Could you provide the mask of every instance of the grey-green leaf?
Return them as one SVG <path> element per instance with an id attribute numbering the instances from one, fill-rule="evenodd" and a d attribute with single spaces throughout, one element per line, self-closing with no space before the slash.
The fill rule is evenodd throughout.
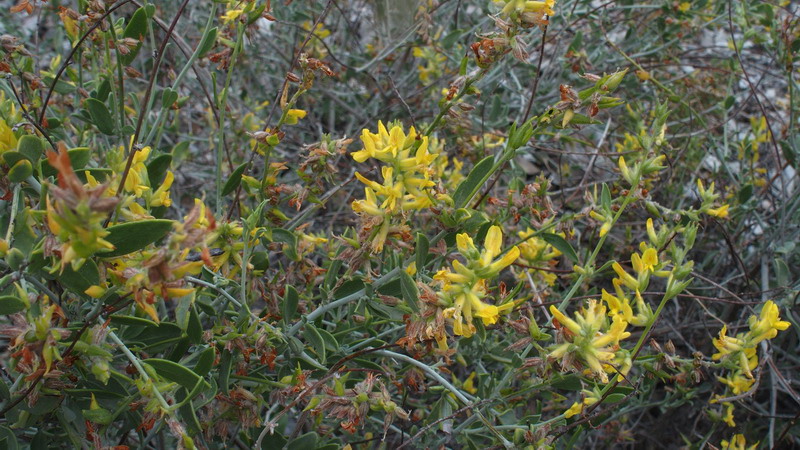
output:
<path id="1" fill-rule="evenodd" d="M 15 296 L 9 295 L 4 296 L 0 296 L 0 315 L 7 315 L 16 313 L 24 310 L 27 306 L 25 302 L 21 299 Z"/>
<path id="2" fill-rule="evenodd" d="M 296 313 L 299 299 L 298 291 L 292 286 L 286 286 L 285 290 L 285 294 L 283 300 L 283 317 L 284 321 L 288 324 L 293 318 Z"/>
<path id="3" fill-rule="evenodd" d="M 136 57 L 141 47 L 141 41 L 144 37 L 147 31 L 148 23 L 148 14 L 144 7 L 143 7 L 136 10 L 130 19 L 123 33 L 123 37 L 136 39 L 140 41 L 127 55 L 121 55 L 121 60 L 124 65 L 129 65 Z"/>
<path id="4" fill-rule="evenodd" d="M 37 162 L 42 155 L 45 149 L 44 142 L 41 138 L 31 135 L 25 135 L 19 138 L 17 146 L 17 151 L 33 162 Z"/>
<path id="5" fill-rule="evenodd" d="M 551 233 L 542 233 L 538 235 L 548 243 L 565 255 L 571 260 L 575 263 L 578 263 L 578 259 L 577 255 L 575 251 L 572 247 L 565 239 L 558 235 Z"/>
<path id="6" fill-rule="evenodd" d="M 404 271 L 400 271 L 400 276 L 401 292 L 403 298 L 414 313 L 419 312 L 418 299 L 418 290 L 413 278 Z"/>
<path id="7" fill-rule="evenodd" d="M 86 107 L 91 117 L 94 124 L 103 134 L 112 135 L 115 133 L 114 121 L 109 110 L 103 102 L 95 98 L 88 98 L 85 102 Z"/>
<path id="8" fill-rule="evenodd" d="M 324 363 L 326 359 L 325 343 L 319 331 L 311 324 L 309 323 L 304 326 L 304 336 L 306 341 L 311 345 L 318 357 L 321 362 Z"/>
<path id="9" fill-rule="evenodd" d="M 239 185 L 241 181 L 243 173 L 247 166 L 247 163 L 243 163 L 243 164 L 239 166 L 231 173 L 222 190 L 220 195 L 225 196 L 234 191 Z"/>
<path id="10" fill-rule="evenodd" d="M 460 208 L 465 207 L 491 175 L 494 164 L 494 156 L 488 156 L 479 162 L 471 171 L 467 177 L 460 183 L 453 196 L 454 203 L 456 208 Z"/>
<path id="11" fill-rule="evenodd" d="M 108 228 L 109 233 L 104 239 L 114 245 L 114 250 L 102 254 L 103 257 L 110 257 L 128 254 L 146 247 L 164 237 L 172 228 L 173 221 L 160 219 L 152 219 L 125 223 L 113 226 Z"/>
<path id="12" fill-rule="evenodd" d="M 157 374 L 166 379 L 177 383 L 189 390 L 195 388 L 199 382 L 203 382 L 208 387 L 210 387 L 201 376 L 186 367 L 175 362 L 163 359 L 154 358 L 150 358 L 142 361 L 154 368 Z"/>

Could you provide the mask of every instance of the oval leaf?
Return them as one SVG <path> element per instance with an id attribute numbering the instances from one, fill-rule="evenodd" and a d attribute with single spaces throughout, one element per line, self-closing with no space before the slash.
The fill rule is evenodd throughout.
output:
<path id="1" fill-rule="evenodd" d="M 571 246 L 565 239 L 558 235 L 550 233 L 541 233 L 540 236 L 544 240 L 562 253 L 575 263 L 578 263 L 578 259 L 577 255 L 575 251 Z"/>
<path id="2" fill-rule="evenodd" d="M 140 41 L 128 54 L 119 56 L 124 65 L 129 65 L 135 58 L 141 47 L 141 42 L 147 32 L 148 16 L 145 6 L 136 10 L 130 19 L 123 33 L 123 37 L 136 39 Z"/>
<path id="3" fill-rule="evenodd" d="M 311 345 L 320 360 L 324 365 L 326 358 L 325 342 L 316 327 L 309 323 L 304 326 L 304 336 L 306 341 Z"/>
<path id="4" fill-rule="evenodd" d="M 168 154 L 162 154 L 155 157 L 147 166 L 148 179 L 150 183 L 150 186 L 160 186 L 172 161 L 172 155 Z"/>
<path id="5" fill-rule="evenodd" d="M 204 35 L 201 42 L 198 47 L 198 58 L 202 58 L 213 46 L 216 42 L 218 31 L 218 27 L 213 27 Z"/>
<path id="6" fill-rule="evenodd" d="M 34 135 L 26 135 L 19 138 L 17 147 L 17 151 L 33 162 L 37 162 L 43 153 L 45 148 L 43 140 Z"/>
<path id="7" fill-rule="evenodd" d="M 297 310 L 299 298 L 297 290 L 292 286 L 286 286 L 285 291 L 283 302 L 283 318 L 286 323 L 289 323 L 293 318 Z"/>
<path id="8" fill-rule="evenodd" d="M 8 295 L 6 296 L 0 296 L 0 315 L 7 315 L 16 313 L 23 310 L 27 307 L 26 303 L 21 299 L 15 296 Z"/>
<path id="9" fill-rule="evenodd" d="M 465 207 L 491 175 L 494 164 L 493 160 L 494 156 L 488 156 L 475 165 L 467 177 L 460 183 L 453 196 L 454 203 L 456 208 L 460 208 Z"/>
<path id="10" fill-rule="evenodd" d="M 104 134 L 109 135 L 113 135 L 115 131 L 114 122 L 110 112 L 104 103 L 97 99 L 93 98 L 88 98 L 85 103 L 87 109 L 95 126 Z"/>
<path id="11" fill-rule="evenodd" d="M 62 285 L 74 293 L 86 298 L 89 298 L 84 292 L 91 286 L 100 284 L 100 276 L 98 267 L 92 259 L 87 259 L 78 270 L 73 270 L 71 265 L 66 265 L 61 273 L 57 278 Z"/>
<path id="12" fill-rule="evenodd" d="M 110 257 L 124 255 L 144 248 L 148 245 L 157 241 L 165 236 L 172 228 L 173 221 L 158 219 L 124 223 L 107 228 L 108 234 L 104 239 L 114 245 L 114 250 L 102 254 L 103 257 Z"/>
<path id="13" fill-rule="evenodd" d="M 401 292 L 403 298 L 414 313 L 419 312 L 418 299 L 418 295 L 419 295 L 417 287 L 411 276 L 405 271 L 400 271 L 400 276 Z"/>
<path id="14" fill-rule="evenodd" d="M 222 190 L 221 195 L 223 196 L 227 195 L 235 190 L 239 185 L 241 181 L 244 170 L 246 169 L 247 163 L 243 163 L 243 164 L 236 168 L 230 175 Z"/>
<path id="15" fill-rule="evenodd" d="M 198 383 L 205 383 L 207 387 L 210 387 L 206 381 L 199 375 L 193 371 L 175 362 L 163 359 L 153 358 L 142 361 L 149 365 L 162 377 L 166 379 L 177 383 L 189 390 L 194 389 Z"/>

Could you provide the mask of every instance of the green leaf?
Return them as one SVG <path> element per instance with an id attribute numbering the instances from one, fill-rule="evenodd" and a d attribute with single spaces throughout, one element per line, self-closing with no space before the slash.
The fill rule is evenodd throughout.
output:
<path id="1" fill-rule="evenodd" d="M 202 324 L 199 317 L 196 306 L 193 304 L 190 311 L 189 320 L 187 328 L 187 335 L 192 344 L 199 344 L 203 342 L 202 337 L 203 329 Z"/>
<path id="2" fill-rule="evenodd" d="M 87 147 L 77 147 L 72 149 L 68 150 L 68 156 L 72 165 L 73 169 L 76 170 L 83 168 L 88 164 L 91 158 L 91 149 Z"/>
<path id="3" fill-rule="evenodd" d="M 20 161 L 27 160 L 27 157 L 21 153 L 16 151 L 7 151 L 2 154 L 2 158 L 5 163 L 8 167 L 13 167 L 16 163 Z"/>
<path id="4" fill-rule="evenodd" d="M 608 395 L 604 401 L 604 403 L 617 403 L 625 398 L 626 395 L 621 393 L 613 393 Z"/>
<path id="5" fill-rule="evenodd" d="M 274 242 L 282 242 L 287 244 L 289 246 L 284 251 L 285 255 L 293 261 L 299 261 L 300 258 L 297 252 L 297 238 L 295 234 L 287 230 L 279 228 L 272 229 L 272 237 Z"/>
<path id="6" fill-rule="evenodd" d="M 316 448 L 319 437 L 316 432 L 310 432 L 305 434 L 298 437 L 290 442 L 286 446 L 287 450 L 303 450 L 312 449 Z"/>
<path id="7" fill-rule="evenodd" d="M 786 263 L 782 258 L 778 257 L 774 259 L 775 281 L 775 287 L 781 287 L 788 286 L 790 282 L 791 278 L 791 272 Z"/>
<path id="8" fill-rule="evenodd" d="M 14 166 L 10 168 L 7 174 L 8 180 L 13 183 L 19 183 L 25 180 L 33 174 L 33 168 L 31 162 L 26 159 L 17 162 Z"/>
<path id="9" fill-rule="evenodd" d="M 111 323 L 115 324 L 131 326 L 136 326 L 155 327 L 153 328 L 160 326 L 156 322 L 143 318 L 133 316 L 125 315 L 111 315 L 109 318 Z"/>
<path id="10" fill-rule="evenodd" d="M 74 293 L 86 298 L 89 298 L 84 292 L 91 286 L 100 284 L 100 276 L 98 267 L 92 259 L 87 259 L 76 272 L 69 264 L 65 266 L 61 274 L 57 276 L 58 281 L 65 287 Z"/>
<path id="11" fill-rule="evenodd" d="M 162 108 L 168 109 L 172 107 L 172 106 L 178 98 L 178 93 L 174 90 L 170 88 L 164 88 L 162 92 Z"/>
<path id="12" fill-rule="evenodd" d="M 582 388 L 582 384 L 580 378 L 576 375 L 572 374 L 568 374 L 560 378 L 554 378 L 550 384 L 552 388 L 564 390 L 575 391 L 580 391 Z"/>
<path id="13" fill-rule="evenodd" d="M 151 366 L 156 372 L 160 376 L 167 380 L 175 382 L 189 390 L 193 390 L 199 383 L 204 383 L 206 388 L 211 386 L 198 374 L 184 366 L 172 361 L 156 358 L 150 358 L 142 361 Z"/>
<path id="14" fill-rule="evenodd" d="M 37 162 L 41 157 L 45 148 L 44 141 L 39 137 L 31 135 L 25 135 L 19 138 L 17 146 L 17 151 L 33 162 Z"/>
<path id="15" fill-rule="evenodd" d="M 111 84 L 108 79 L 104 79 L 100 84 L 95 92 L 94 91 L 92 97 L 96 98 L 102 102 L 105 102 L 108 98 L 110 94 L 111 90 Z"/>
<path id="16" fill-rule="evenodd" d="M 5 450 L 15 450 L 19 449 L 16 437 L 12 431 L 12 430 L 4 426 L 0 426 L 0 446 Z"/>
<path id="17" fill-rule="evenodd" d="M 475 165 L 467 177 L 460 183 L 453 196 L 456 209 L 465 207 L 491 175 L 494 164 L 494 156 L 488 156 Z"/>
<path id="18" fill-rule="evenodd" d="M 115 128 L 113 119 L 111 113 L 104 103 L 97 99 L 93 98 L 89 98 L 85 100 L 85 104 L 88 111 L 94 124 L 103 134 L 112 135 L 115 133 Z"/>
<path id="19" fill-rule="evenodd" d="M 91 150 L 87 147 L 77 147 L 67 151 L 73 169 L 77 172 L 82 168 L 86 166 L 91 158 Z M 46 159 L 41 160 L 41 166 L 42 174 L 46 177 L 55 176 L 57 173 L 56 169 L 52 167 Z M 101 170 L 99 169 L 89 169 L 92 170 Z"/>
<path id="20" fill-rule="evenodd" d="M 234 191 L 239 185 L 241 181 L 243 173 L 246 168 L 248 164 L 244 163 L 239 166 L 231 173 L 222 190 L 220 195 L 225 196 Z"/>
<path id="21" fill-rule="evenodd" d="M 198 358 L 197 362 L 194 367 L 194 372 L 201 376 L 207 375 L 210 371 L 213 365 L 216 355 L 216 350 L 212 347 L 208 347 L 202 352 Z"/>
<path id="22" fill-rule="evenodd" d="M 148 14 L 144 7 L 143 7 L 136 10 L 130 19 L 123 33 L 123 37 L 136 39 L 140 41 L 127 55 L 121 55 L 122 64 L 129 65 L 134 60 L 140 49 L 142 44 L 141 43 L 147 31 L 148 25 Z"/>
<path id="23" fill-rule="evenodd" d="M 308 323 L 304 327 L 303 335 L 304 335 L 306 341 L 312 346 L 320 361 L 324 363 L 326 359 L 325 343 L 319 331 L 312 324 Z"/>
<path id="24" fill-rule="evenodd" d="M 400 271 L 400 280 L 402 297 L 414 313 L 419 312 L 418 299 L 418 290 L 416 284 L 410 275 L 405 271 Z"/>
<path id="25" fill-rule="evenodd" d="M 194 298 L 194 296 L 190 294 L 191 295 L 186 295 L 178 299 L 177 305 L 175 309 L 175 313 L 176 323 L 181 329 L 181 330 L 186 331 L 189 325 L 190 311 Z"/>
<path id="26" fill-rule="evenodd" d="M 15 296 L 9 295 L 5 296 L 0 296 L 0 315 L 8 315 L 16 313 L 24 310 L 28 307 L 25 301 Z"/>
<path id="27" fill-rule="evenodd" d="M 336 352 L 340 349 L 339 344 L 335 337 L 329 332 L 327 330 L 320 328 L 317 329 L 324 342 L 326 349 L 333 352 Z"/>
<path id="28" fill-rule="evenodd" d="M 744 185 L 738 194 L 738 200 L 740 204 L 744 204 L 752 197 L 753 191 L 753 185 L 749 183 Z"/>
<path id="29" fill-rule="evenodd" d="M 147 168 L 148 178 L 150 185 L 153 189 L 157 189 L 157 186 L 160 186 L 172 161 L 172 154 L 162 154 L 155 157 L 151 162 L 147 164 Z"/>
<path id="30" fill-rule="evenodd" d="M 445 49 L 450 49 L 461 37 L 466 32 L 462 29 L 456 29 L 450 33 L 440 40 L 439 44 Z"/>
<path id="31" fill-rule="evenodd" d="M 128 254 L 146 247 L 146 246 L 155 242 L 167 235 L 172 228 L 173 221 L 160 219 L 152 219 L 125 223 L 106 228 L 109 233 L 104 239 L 114 245 L 114 250 L 102 254 L 103 257 L 110 257 Z"/>
<path id="32" fill-rule="evenodd" d="M 565 239 L 558 235 L 551 233 L 541 233 L 539 236 L 548 243 L 565 255 L 571 260 L 575 263 L 578 263 L 578 257 L 575 251 L 569 243 Z"/>
<path id="33" fill-rule="evenodd" d="M 298 292 L 293 286 L 288 285 L 285 289 L 285 295 L 284 295 L 282 308 L 284 322 L 288 324 L 292 320 L 296 313 L 299 299 Z"/>
<path id="34" fill-rule="evenodd" d="M 82 410 L 82 414 L 85 419 L 90 422 L 96 423 L 102 425 L 106 425 L 110 424 L 113 420 L 113 416 L 111 412 L 103 408 L 98 409 L 90 410 Z"/>
<path id="35" fill-rule="evenodd" d="M 203 37 L 201 42 L 198 46 L 198 58 L 202 58 L 213 47 L 216 42 L 218 31 L 218 27 L 212 27 Z"/>
<path id="36" fill-rule="evenodd" d="M 607 184 L 603 183 L 602 187 L 601 196 L 601 204 L 605 212 L 611 212 L 611 196 L 610 191 Z"/>

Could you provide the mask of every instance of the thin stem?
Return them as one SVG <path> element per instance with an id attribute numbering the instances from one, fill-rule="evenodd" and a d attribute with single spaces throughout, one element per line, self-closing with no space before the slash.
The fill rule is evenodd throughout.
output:
<path id="1" fill-rule="evenodd" d="M 165 49 L 168 43 L 176 25 L 189 1 L 190 0 L 183 0 L 178 11 L 172 21 L 166 35 L 157 52 L 157 56 L 154 62 L 150 78 L 139 113 L 135 130 L 128 146 L 128 157 L 116 193 L 118 197 L 123 191 L 126 180 L 131 168 L 134 157 L 138 150 L 136 143 L 142 129 L 143 124 L 157 76 L 156 76 L 165 52 Z M 106 225 L 110 222 L 111 216 L 106 220 Z"/>

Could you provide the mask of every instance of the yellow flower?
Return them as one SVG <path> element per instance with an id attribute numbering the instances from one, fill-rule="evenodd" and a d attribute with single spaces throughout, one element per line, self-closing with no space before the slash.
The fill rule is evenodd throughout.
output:
<path id="1" fill-rule="evenodd" d="M 639 285 L 638 280 L 629 274 L 623 269 L 619 263 L 615 262 L 612 264 L 612 268 L 618 276 L 622 283 L 627 287 L 632 290 L 637 290 Z"/>
<path id="2" fill-rule="evenodd" d="M 16 150 L 17 146 L 17 138 L 12 130 L 5 121 L 4 119 L 0 118 L 0 154 L 6 151 L 11 150 Z"/>
<path id="3" fill-rule="evenodd" d="M 570 418 L 583 412 L 584 404 L 581 402 L 576 402 L 571 405 L 571 406 L 564 414 L 566 418 Z"/>
<path id="4" fill-rule="evenodd" d="M 578 414 L 581 414 L 586 406 L 590 406 L 598 402 L 602 396 L 601 392 L 597 388 L 593 388 L 591 391 L 587 390 L 582 390 L 584 397 L 580 402 L 576 402 L 564 413 L 566 418 L 572 417 Z"/>
<path id="5" fill-rule="evenodd" d="M 627 323 L 621 315 L 614 316 L 610 325 L 606 316 L 606 308 L 594 300 L 590 300 L 587 306 L 580 311 L 575 313 L 575 320 L 570 319 L 553 305 L 549 309 L 559 324 L 568 329 L 571 333 L 564 333 L 565 342 L 552 346 L 549 357 L 567 362 L 571 359 L 573 355 L 582 360 L 599 379 L 604 382 L 609 381 L 606 373 L 616 371 L 615 364 L 624 375 L 630 368 L 629 357 L 624 350 L 620 350 L 618 342 L 630 336 L 630 332 L 625 331 L 627 327 Z"/>
<path id="6" fill-rule="evenodd" d="M 731 388 L 731 392 L 735 395 L 744 394 L 742 393 L 748 392 L 755 382 L 756 380 L 745 377 L 741 372 L 737 371 L 727 378 L 723 377 L 716 377 L 719 381 Z"/>
<path id="7" fill-rule="evenodd" d="M 423 136 L 418 142 L 416 130 L 412 127 L 406 135 L 400 126 L 394 126 L 390 131 L 379 121 L 377 135 L 364 128 L 361 138 L 364 148 L 351 154 L 355 162 L 364 162 L 371 157 L 387 164 L 381 168 L 382 183 L 370 180 L 359 173 L 355 175 L 361 182 L 374 191 L 375 201 L 384 212 L 378 214 L 374 210 L 370 215 L 385 215 L 403 211 L 422 209 L 432 204 L 429 188 L 436 184 L 429 178 L 433 170 L 430 166 L 438 155 L 428 153 L 428 138 Z"/>
<path id="8" fill-rule="evenodd" d="M 170 190 L 169 190 L 174 180 L 174 175 L 172 171 L 167 171 L 164 181 L 160 187 L 153 193 L 152 198 L 150 205 L 155 207 L 162 206 L 167 207 L 171 206 Z"/>
<path id="9" fill-rule="evenodd" d="M 477 387 L 475 387 L 474 382 L 476 376 L 476 372 L 473 371 L 464 382 L 462 386 L 465 391 L 473 395 L 477 393 L 478 391 Z"/>
<path id="10" fill-rule="evenodd" d="M 713 340 L 713 344 L 719 352 L 711 356 L 713 360 L 719 360 L 729 354 L 737 352 L 743 349 L 744 342 L 740 339 L 727 336 L 727 325 L 723 325 L 718 337 Z"/>
<path id="11" fill-rule="evenodd" d="M 736 425 L 733 413 L 734 409 L 734 405 L 729 402 L 724 402 L 723 405 L 724 409 L 724 413 L 722 417 L 723 421 L 730 427 L 735 427 Z"/>
<path id="12" fill-rule="evenodd" d="M 722 218 L 727 218 L 729 214 L 729 204 L 725 204 L 717 208 L 712 208 L 707 210 L 707 214 L 708 214 L 715 217 Z"/>
<path id="13" fill-rule="evenodd" d="M 136 151 L 135 148 L 131 151 L 135 151 L 130 169 L 130 170 L 126 179 L 124 188 L 126 192 L 133 192 L 136 197 L 141 197 L 145 191 L 151 189 L 145 184 L 147 181 L 147 169 L 145 163 L 152 149 L 148 146 Z"/>
<path id="14" fill-rule="evenodd" d="M 242 9 L 233 9 L 228 11 L 220 17 L 223 23 L 227 24 L 239 18 L 243 14 L 244 10 Z"/>
<path id="15" fill-rule="evenodd" d="M 493 278 L 504 268 L 516 260 L 519 254 L 519 249 L 514 247 L 502 257 L 496 259 L 502 248 L 502 230 L 497 226 L 493 226 L 488 230 L 484 245 L 482 252 L 476 248 L 472 240 L 465 232 L 456 236 L 457 247 L 466 261 L 466 265 L 458 260 L 452 262 L 453 271 L 446 269 L 440 270 L 433 278 L 443 285 L 439 296 L 444 302 L 454 305 L 442 311 L 445 317 L 453 319 L 454 334 L 469 337 L 476 331 L 472 322 L 475 317 L 482 319 L 484 325 L 492 325 L 498 321 L 501 314 L 511 310 L 516 305 L 512 301 L 499 306 L 488 304 L 481 300 L 486 294 L 485 279 Z"/>
<path id="16" fill-rule="evenodd" d="M 780 320 L 779 315 L 779 308 L 773 301 L 769 300 L 763 305 L 760 316 L 751 316 L 748 321 L 751 331 L 750 341 L 753 346 L 764 340 L 776 337 L 779 330 L 781 331 L 785 330 L 790 326 L 789 322 Z"/>
<path id="17" fill-rule="evenodd" d="M 746 438 L 741 434 L 735 434 L 730 441 L 722 440 L 720 446 L 722 450 L 754 450 L 759 446 L 759 441 L 748 447 L 745 446 L 747 445 Z"/>
<path id="18" fill-rule="evenodd" d="M 298 123 L 299 119 L 305 118 L 307 114 L 307 111 L 300 109 L 289 109 L 286 116 L 285 123 L 289 125 L 293 125 Z"/>
<path id="19" fill-rule="evenodd" d="M 634 269 L 639 275 L 645 272 L 653 272 L 658 264 L 658 254 L 656 249 L 652 248 L 646 248 L 640 257 L 638 253 L 631 254 L 631 262 Z"/>

